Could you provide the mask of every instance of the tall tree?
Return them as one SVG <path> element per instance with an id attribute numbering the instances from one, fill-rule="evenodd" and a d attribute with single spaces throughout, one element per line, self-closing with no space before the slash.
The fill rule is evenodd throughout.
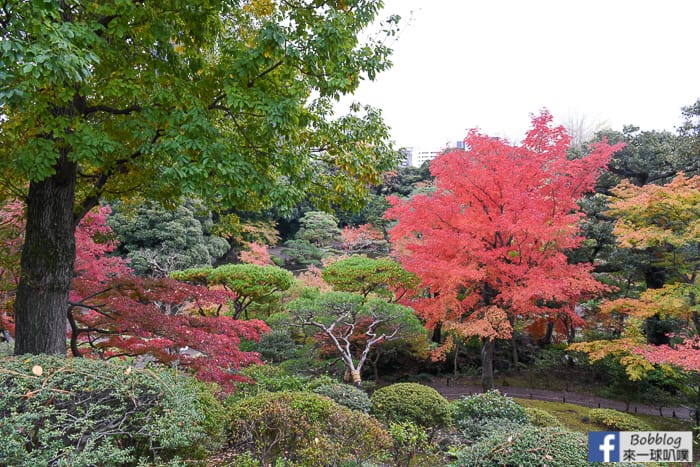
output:
<path id="1" fill-rule="evenodd" d="M 287 304 L 293 324 L 304 327 L 310 327 L 318 329 L 323 339 L 339 354 L 348 375 L 356 386 L 361 387 L 361 371 L 369 356 L 371 350 L 385 342 L 419 334 L 422 327 L 411 309 L 401 305 L 388 303 L 380 299 L 365 301 L 363 296 L 345 292 L 328 292 L 313 298 L 299 298 Z"/>
<path id="2" fill-rule="evenodd" d="M 308 196 L 321 206 L 348 204 L 362 198 L 367 184 L 379 182 L 382 172 L 392 166 L 396 155 L 387 143 L 388 133 L 378 110 L 354 105 L 350 114 L 331 120 L 333 100 L 355 89 L 361 79 L 372 79 L 389 65 L 390 49 L 377 37 L 361 43 L 357 34 L 375 18 L 383 3 L 369 0 L 347 0 L 342 2 L 234 0 L 103 1 L 67 0 L 34 1 L 10 0 L 0 6 L 0 169 L 15 192 L 26 190 L 27 222 L 16 301 L 16 352 L 64 354 L 67 305 L 75 255 L 74 230 L 81 218 L 101 200 L 130 196 L 166 201 L 189 195 L 225 207 L 256 211 L 271 204 L 289 206 Z M 397 17 L 390 17 L 384 32 L 393 36 Z"/>
<path id="3" fill-rule="evenodd" d="M 518 146 L 472 131 L 465 140 L 467 151 L 456 150 L 438 157 L 430 164 L 438 191 L 427 195 L 417 195 L 405 202 L 393 198 L 387 216 L 399 221 L 390 234 L 404 267 L 420 277 L 426 296 L 415 299 L 414 306 L 430 325 L 451 321 L 466 334 L 482 336 L 483 385 L 489 387 L 493 385 L 492 363 L 494 339 L 510 335 L 509 318 L 539 318 L 574 312 L 573 306 L 584 297 L 603 290 L 604 286 L 592 278 L 590 265 L 568 263 L 565 251 L 581 243 L 577 224 L 581 216 L 575 201 L 585 192 L 592 189 L 599 173 L 619 147 L 600 143 L 585 159 L 567 159 L 569 139 L 563 127 L 552 127 L 552 116 L 544 111 L 532 119 L 533 126 L 522 143 Z"/>
<path id="4" fill-rule="evenodd" d="M 117 252 L 128 258 L 130 266 L 137 274 L 163 278 L 173 271 L 197 266 L 210 265 L 218 258 L 224 256 L 230 249 L 228 241 L 221 237 L 211 235 L 212 222 L 211 213 L 195 200 L 186 200 L 174 209 L 167 209 L 155 203 L 142 203 L 135 209 L 119 204 L 107 221 L 115 233 L 119 242 Z"/>
<path id="5" fill-rule="evenodd" d="M 700 286 L 698 277 L 700 273 L 700 176 L 688 178 L 682 173 L 665 186 L 649 185 L 638 187 L 628 182 L 624 182 L 612 190 L 615 196 L 608 212 L 617 219 L 614 232 L 621 246 L 633 250 L 647 250 L 657 269 L 665 271 L 662 284 L 646 284 L 647 288 L 637 297 L 625 297 L 605 302 L 602 307 L 604 312 L 620 314 L 623 318 L 632 316 L 634 324 L 651 317 L 674 318 L 686 324 L 683 334 L 687 337 L 700 334 Z M 647 339 L 651 341 L 652 336 L 647 335 Z"/>

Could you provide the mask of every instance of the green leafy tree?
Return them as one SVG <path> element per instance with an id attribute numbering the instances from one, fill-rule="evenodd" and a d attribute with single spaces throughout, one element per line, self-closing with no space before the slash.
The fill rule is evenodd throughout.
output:
<path id="1" fill-rule="evenodd" d="M 391 304 L 381 300 L 372 300 L 364 303 L 363 297 L 355 294 L 340 292 L 329 292 L 314 298 L 300 298 L 289 303 L 288 307 L 293 323 L 299 326 L 319 329 L 323 341 L 339 355 L 354 384 L 361 388 L 361 372 L 372 348 L 384 342 L 400 338 L 407 334 L 414 334 L 423 328 L 411 309 L 401 305 Z"/>
<path id="2" fill-rule="evenodd" d="M 676 134 L 666 131 L 642 131 L 638 126 L 626 125 L 621 132 L 608 130 L 598 133 L 598 140 L 605 139 L 612 143 L 624 143 L 624 147 L 612 158 L 608 166 L 608 173 L 601 176 L 597 185 L 597 190 L 606 192 L 621 181 L 627 179 L 632 183 L 639 186 L 651 183 L 665 183 L 675 176 L 678 172 L 686 169 L 691 162 L 685 155 L 681 140 Z"/>
<path id="3" fill-rule="evenodd" d="M 397 262 L 389 258 L 374 259 L 361 256 L 353 256 L 335 262 L 326 267 L 322 272 L 322 278 L 337 291 L 350 292 L 359 294 L 366 300 L 371 294 L 392 302 L 399 300 L 407 291 L 416 287 L 420 281 L 416 275 L 407 271 Z"/>
<path id="4" fill-rule="evenodd" d="M 131 267 L 137 274 L 164 277 L 173 271 L 198 266 L 211 265 L 214 260 L 226 254 L 230 248 L 226 239 L 209 234 L 213 224 L 210 212 L 194 201 L 187 201 L 173 210 L 167 209 L 155 203 L 144 203 L 134 210 L 118 206 L 107 221 L 114 231 L 119 242 L 118 252 L 123 254 L 129 259 Z"/>
<path id="5" fill-rule="evenodd" d="M 295 239 L 305 241 L 319 247 L 327 246 L 340 237 L 341 231 L 338 225 L 338 220 L 331 214 L 320 211 L 311 211 L 304 214 L 300 221 L 301 226 L 299 230 L 295 235 Z"/>
<path id="6" fill-rule="evenodd" d="M 328 255 L 328 247 L 335 241 L 340 239 L 341 231 L 338 225 L 338 220 L 331 214 L 320 211 L 308 211 L 299 219 L 300 227 L 292 240 L 288 240 L 284 244 L 286 248 L 283 251 L 292 265 L 304 267 L 321 265 L 321 260 Z"/>
<path id="7" fill-rule="evenodd" d="M 293 283 L 293 277 L 290 272 L 275 266 L 265 266 L 253 264 L 229 264 L 213 268 L 209 267 L 188 269 L 183 271 L 177 271 L 170 274 L 173 278 L 186 282 L 209 286 L 222 286 L 226 289 L 234 292 L 237 296 L 232 302 L 231 316 L 238 320 L 243 313 L 246 317 L 250 305 L 270 303 L 279 299 L 278 292 L 282 292 L 290 288 Z"/>
<path id="8" fill-rule="evenodd" d="M 321 273 L 323 280 L 330 285 L 337 291 L 359 294 L 366 300 L 371 297 L 385 300 L 391 303 L 396 303 L 409 291 L 417 287 L 419 280 L 417 276 L 407 271 L 398 263 L 390 258 L 373 259 L 362 256 L 353 256 L 332 263 L 324 268 Z M 379 371 L 380 363 L 385 367 L 393 361 L 395 368 L 398 364 L 413 360 L 425 360 L 428 355 L 428 344 L 425 329 L 421 327 L 414 327 L 412 333 L 405 329 L 400 338 L 371 348 L 368 359 L 374 374 L 375 381 L 379 379 Z"/>
<path id="9" fill-rule="evenodd" d="M 327 251 L 312 244 L 307 241 L 294 239 L 284 243 L 285 247 L 281 252 L 288 257 L 288 262 L 302 267 L 303 268 L 310 266 L 321 266 L 321 260 L 328 255 Z"/>
<path id="10" fill-rule="evenodd" d="M 171 202 L 187 196 L 201 199 L 208 205 L 255 211 L 271 205 L 293 206 L 306 197 L 319 206 L 350 205 L 364 198 L 367 185 L 380 182 L 382 172 L 393 166 L 397 156 L 388 143 L 388 131 L 378 110 L 353 104 L 350 114 L 332 119 L 333 102 L 388 67 L 390 50 L 379 36 L 360 41 L 357 35 L 375 19 L 383 2 L 349 0 L 321 5 L 315 0 L 284 2 L 215 0 L 146 2 L 134 0 L 91 2 L 80 0 L 25 1 L 7 0 L 1 5 L 0 104 L 0 169 L 11 191 L 26 193 L 27 222 L 15 308 L 17 329 L 16 353 L 66 354 L 66 311 L 75 253 L 74 229 L 82 217 L 102 199 L 110 200 L 127 196 Z M 398 18 L 390 17 L 381 35 L 394 35 Z"/>

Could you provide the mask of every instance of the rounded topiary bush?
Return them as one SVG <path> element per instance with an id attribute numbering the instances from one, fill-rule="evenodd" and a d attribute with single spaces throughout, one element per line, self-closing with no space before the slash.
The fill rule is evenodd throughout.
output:
<path id="1" fill-rule="evenodd" d="M 118 465 L 166 461 L 178 455 L 185 455 L 189 458 L 205 456 L 206 448 L 217 449 L 223 441 L 224 415 L 222 406 L 207 387 L 192 379 L 168 371 L 138 370 L 123 364 L 78 358 L 68 359 L 51 356 L 27 356 L 0 358 L 0 465 Z"/>
<path id="2" fill-rule="evenodd" d="M 525 424 L 530 422 L 524 408 L 518 404 L 511 398 L 502 394 L 497 390 L 490 390 L 484 393 L 468 396 L 464 396 L 458 400 L 452 403 L 452 415 L 454 420 L 458 423 L 467 421 L 470 423 L 495 419 L 507 419 L 513 422 Z"/>
<path id="3" fill-rule="evenodd" d="M 367 393 L 351 385 L 342 383 L 333 383 L 319 386 L 313 389 L 313 392 L 330 398 L 339 404 L 354 410 L 368 413 L 372 407 L 372 403 Z"/>
<path id="4" fill-rule="evenodd" d="M 454 466 L 499 466 L 503 465 L 524 466 L 536 466 L 545 465 L 549 467 L 584 467 L 588 465 L 587 437 L 583 434 L 566 431 L 560 428 L 545 428 L 526 425 L 516 431 L 508 430 L 492 431 L 488 437 L 483 438 L 477 443 L 458 452 Z"/>
<path id="5" fill-rule="evenodd" d="M 464 396 L 451 404 L 453 421 L 465 439 L 471 442 L 477 441 L 484 437 L 489 436 L 492 431 L 503 429 L 517 430 L 518 425 L 529 424 L 529 419 L 524 408 L 516 403 L 509 397 L 502 394 L 497 390 L 490 390 L 484 393 L 468 396 Z"/>
<path id="6" fill-rule="evenodd" d="M 560 420 L 556 417 L 550 413 L 545 410 L 539 408 L 533 407 L 525 407 L 525 411 L 530 423 L 535 426 L 546 427 L 561 427 L 563 426 Z"/>
<path id="7" fill-rule="evenodd" d="M 616 431 L 652 431 L 653 429 L 650 425 L 638 418 L 630 414 L 611 409 L 593 409 L 589 411 L 589 417 L 590 421 L 604 425 L 608 429 Z"/>
<path id="8" fill-rule="evenodd" d="M 450 403 L 434 389 L 427 386 L 415 383 L 398 383 L 375 390 L 371 398 L 372 406 L 372 413 L 387 424 L 391 422 L 411 422 L 424 427 L 436 428 L 448 425 L 450 421 Z"/>
<path id="9" fill-rule="evenodd" d="M 327 397 L 312 393 L 283 391 L 274 393 L 263 392 L 254 397 L 244 399 L 230 407 L 230 443 L 238 453 L 251 451 L 262 465 L 274 464 L 278 461 L 288 461 L 296 465 L 334 465 L 359 461 L 380 461 L 389 455 L 392 442 L 390 435 L 379 422 L 366 414 L 343 407 Z"/>

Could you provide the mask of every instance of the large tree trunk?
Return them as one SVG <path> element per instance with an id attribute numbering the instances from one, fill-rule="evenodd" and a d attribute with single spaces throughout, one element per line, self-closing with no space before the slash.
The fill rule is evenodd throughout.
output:
<path id="1" fill-rule="evenodd" d="M 519 370 L 518 363 L 519 362 L 518 345 L 516 337 L 514 330 L 513 332 L 510 340 L 511 346 L 511 352 L 513 368 L 516 372 L 517 371 Z"/>
<path id="2" fill-rule="evenodd" d="M 495 384 L 494 382 L 493 363 L 495 344 L 495 339 L 484 339 L 481 352 L 482 368 L 482 384 L 484 391 L 494 388 Z"/>
<path id="3" fill-rule="evenodd" d="M 540 338 L 539 345 L 542 349 L 543 348 L 551 344 L 552 344 L 553 333 L 554 327 L 554 322 L 549 321 L 547 324 L 545 334 L 541 339 Z"/>
<path id="4" fill-rule="evenodd" d="M 433 327 L 433 332 L 431 337 L 431 341 L 436 343 L 438 344 L 442 344 L 442 322 L 436 322 L 434 329 Z"/>
<path id="5" fill-rule="evenodd" d="M 66 334 L 68 299 L 75 257 L 74 218 L 74 207 L 76 180 L 76 166 L 63 155 L 56 166 L 56 174 L 40 182 L 31 182 L 27 202 L 27 217 L 25 238 L 21 260 L 21 274 L 14 306 L 16 330 L 15 354 L 49 354 L 66 355 Z"/>

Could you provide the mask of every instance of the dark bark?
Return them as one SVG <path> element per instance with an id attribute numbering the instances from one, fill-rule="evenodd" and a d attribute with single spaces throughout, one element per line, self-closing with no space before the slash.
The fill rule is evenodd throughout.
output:
<path id="1" fill-rule="evenodd" d="M 494 380 L 493 365 L 495 343 L 495 339 L 484 339 L 481 352 L 482 368 L 482 384 L 484 391 L 494 388 L 495 384 Z"/>
<path id="2" fill-rule="evenodd" d="M 543 348 L 547 346 L 548 345 L 552 344 L 553 335 L 554 327 L 554 322 L 549 321 L 547 324 L 546 328 L 545 335 L 541 338 L 539 343 L 541 348 Z"/>
<path id="3" fill-rule="evenodd" d="M 518 347 L 517 338 L 515 332 L 513 331 L 510 341 L 511 341 L 511 347 L 512 355 L 511 353 L 512 359 L 513 369 L 517 371 L 518 369 L 519 356 L 518 351 Z"/>
<path id="4" fill-rule="evenodd" d="M 513 368 L 516 371 L 518 371 L 518 362 L 519 360 L 517 339 L 515 329 L 515 318 L 509 315 L 509 321 L 512 331 L 510 340 L 511 346 L 511 353 Z"/>
<path id="5" fill-rule="evenodd" d="M 432 336 L 431 338 L 432 342 L 439 343 L 437 344 L 442 344 L 442 322 L 437 322 L 433 330 Z"/>
<path id="6" fill-rule="evenodd" d="M 39 182 L 31 182 L 27 199 L 27 217 L 25 238 L 21 260 L 21 274 L 14 305 L 16 328 L 15 354 L 49 354 L 66 355 L 66 334 L 68 299 L 75 257 L 74 220 L 73 210 L 75 198 L 76 166 L 63 155 L 56 165 L 56 174 Z"/>
<path id="7" fill-rule="evenodd" d="M 691 318 L 694 325 L 697 333 L 700 333 L 700 316 L 697 311 L 693 311 L 691 315 Z M 694 293 L 691 293 L 689 297 L 690 300 L 689 300 L 691 307 L 695 307 L 697 303 L 696 298 Z"/>
<path id="8" fill-rule="evenodd" d="M 372 367 L 375 382 L 379 381 L 378 361 L 379 361 L 381 354 L 381 352 L 380 347 L 375 349 L 375 354 L 374 352 L 373 358 L 370 358 L 369 361 Z"/>
<path id="9" fill-rule="evenodd" d="M 576 338 L 576 328 L 572 325 L 568 328 L 567 337 L 567 343 L 570 345 L 574 343 Z"/>
<path id="10" fill-rule="evenodd" d="M 459 339 L 455 338 L 454 341 L 454 350 L 453 369 L 453 373 L 454 377 L 457 377 L 459 368 L 458 369 L 459 348 Z"/>

